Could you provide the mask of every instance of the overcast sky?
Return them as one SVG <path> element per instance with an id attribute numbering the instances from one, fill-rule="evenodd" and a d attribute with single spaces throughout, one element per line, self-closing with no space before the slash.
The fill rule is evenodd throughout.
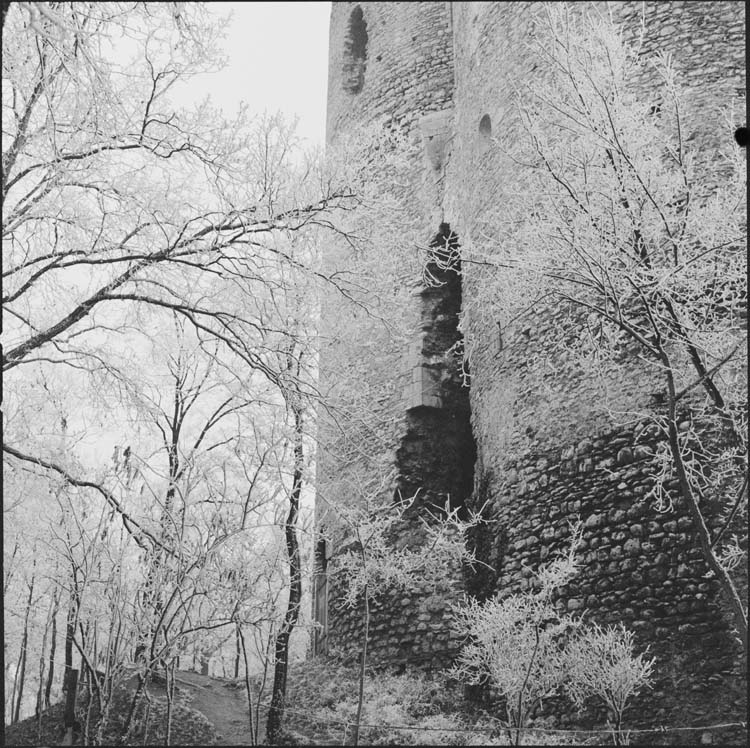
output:
<path id="1" fill-rule="evenodd" d="M 327 81 L 328 30 L 331 2 L 212 2 L 207 5 L 218 17 L 233 12 L 223 50 L 229 58 L 228 66 L 220 73 L 202 76 L 190 84 L 191 92 L 197 101 L 210 94 L 214 104 L 223 107 L 228 116 L 236 111 L 242 99 L 250 105 L 250 110 L 275 112 L 279 110 L 289 115 L 299 114 L 298 134 L 307 139 L 309 145 L 324 143 Z"/>

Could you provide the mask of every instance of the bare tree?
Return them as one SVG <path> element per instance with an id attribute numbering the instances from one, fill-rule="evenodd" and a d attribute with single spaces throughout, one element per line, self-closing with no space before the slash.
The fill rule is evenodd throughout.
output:
<path id="1" fill-rule="evenodd" d="M 60 503 L 38 531 L 66 560 L 69 573 L 58 579 L 61 601 L 67 596 L 65 672 L 79 655 L 102 719 L 90 739 L 100 743 L 105 733 L 113 684 L 136 648 L 141 662 L 139 687 L 126 720 L 125 733 L 133 729 L 147 680 L 162 662 L 167 673 L 180 653 L 206 645 L 204 654 L 222 650 L 222 637 L 239 625 L 274 643 L 273 732 L 281 727 L 290 643 L 299 620 L 304 553 L 298 534 L 317 387 L 314 326 L 320 285 L 366 309 L 361 286 L 336 269 L 321 270 L 318 255 L 322 236 L 337 235 L 356 246 L 360 239 L 346 220 L 348 209 L 361 202 L 350 167 L 338 169 L 299 154 L 293 131 L 279 116 L 251 117 L 243 110 L 230 122 L 204 104 L 190 112 L 176 108 L 169 97 L 191 74 L 216 68 L 219 28 L 200 5 L 101 3 L 18 3 L 8 14 L 3 38 L 4 120 L 3 164 L 5 468 L 15 479 L 47 483 Z M 114 431 L 120 434 L 112 461 L 100 453 Z M 14 520 L 33 507 L 28 498 L 19 498 Z M 278 614 L 284 585 L 290 585 L 284 616 Z M 284 550 L 290 573 L 281 573 Z M 288 503 L 279 519 L 280 499 Z"/>
<path id="2" fill-rule="evenodd" d="M 482 223 L 484 234 L 469 250 L 466 261 L 483 263 L 490 293 L 474 300 L 471 313 L 492 313 L 511 331 L 547 303 L 569 311 L 567 323 L 561 323 L 560 346 L 607 395 L 608 416 L 615 419 L 645 419 L 652 422 L 663 439 L 655 454 L 652 496 L 660 510 L 668 510 L 677 494 L 692 517 L 702 558 L 728 598 L 741 644 L 747 646 L 747 613 L 731 572 L 746 558 L 746 535 L 742 528 L 747 505 L 746 322 L 746 166 L 744 154 L 731 140 L 731 111 L 727 110 L 727 148 L 700 149 L 686 130 L 686 94 L 672 60 L 666 54 L 647 60 L 625 43 L 610 18 L 563 5 L 540 7 L 536 38 L 530 43 L 550 74 L 518 89 L 515 136 L 495 140 L 495 153 L 514 169 L 520 189 L 502 195 L 502 216 L 490 208 Z M 654 392 L 652 403 L 629 400 L 624 382 Z M 634 83 L 647 77 L 655 83 L 651 95 L 639 94 Z M 545 382 L 554 381 L 555 372 L 547 372 Z"/>
<path id="3" fill-rule="evenodd" d="M 292 484 L 289 496 L 289 510 L 284 526 L 285 543 L 289 568 L 289 590 L 286 609 L 281 626 L 275 637 L 274 675 L 271 702 L 266 725 L 266 744 L 276 744 L 279 740 L 284 715 L 291 635 L 299 619 L 302 596 L 302 569 L 298 534 L 298 526 L 304 466 L 303 404 L 299 388 L 295 383 L 300 379 L 303 354 L 290 347 L 286 357 L 287 372 L 291 386 L 283 392 L 293 421 L 292 434 L 294 458 Z"/>
<path id="4" fill-rule="evenodd" d="M 24 617 L 23 632 L 19 652 L 19 658 L 13 685 L 13 696 L 11 700 L 12 714 L 12 722 L 19 722 L 25 680 L 29 634 L 29 618 L 34 600 L 34 587 L 36 578 L 34 570 L 32 571 L 31 579 L 28 583 L 28 599 L 26 605 Z M 15 697 L 15 706 L 13 703 L 13 697 Z M 34 569 L 36 565 L 33 564 Z"/>

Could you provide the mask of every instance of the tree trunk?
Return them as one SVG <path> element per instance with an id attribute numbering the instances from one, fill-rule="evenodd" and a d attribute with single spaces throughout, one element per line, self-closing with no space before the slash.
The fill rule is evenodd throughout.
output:
<path id="1" fill-rule="evenodd" d="M 284 713 L 288 667 L 289 645 L 290 636 L 298 620 L 301 597 L 301 565 L 298 538 L 296 532 L 298 518 L 303 469 L 302 417 L 301 404 L 297 401 L 292 406 L 295 424 L 294 433 L 294 466 L 293 483 L 290 498 L 290 508 L 285 527 L 285 536 L 290 572 L 290 587 L 287 607 L 282 625 L 277 635 L 275 646 L 273 690 L 266 728 L 266 744 L 271 745 L 278 743 Z"/>
<path id="2" fill-rule="evenodd" d="M 364 682 L 366 667 L 368 643 L 370 619 L 369 596 L 369 592 L 367 583 L 365 583 L 363 592 L 364 598 L 364 629 L 359 678 L 358 704 L 356 718 L 354 726 L 353 745 L 358 746 L 361 715 L 363 706 L 364 692 Z"/>
<path id="3" fill-rule="evenodd" d="M 246 652 L 244 637 L 242 633 L 240 624 L 238 622 L 237 627 L 237 638 L 240 645 L 245 667 L 245 684 L 248 706 L 248 712 L 250 743 L 251 747 L 256 745 L 256 738 L 253 720 L 252 698 L 249 675 L 249 670 Z"/>
<path id="4" fill-rule="evenodd" d="M 123 744 L 127 744 L 132 736 L 132 732 L 134 728 L 136 712 L 146 688 L 146 677 L 141 673 L 138 674 L 138 684 L 132 699 L 130 705 L 123 729 Z"/>
<path id="5" fill-rule="evenodd" d="M 161 664 L 154 661 L 161 625 L 165 615 L 164 602 L 165 575 L 168 571 L 167 565 L 168 557 L 163 550 L 156 550 L 151 558 L 146 579 L 143 607 L 145 615 L 149 621 L 142 631 L 136 649 L 136 661 L 143 657 L 148 668 L 157 668 Z M 175 383 L 173 398 L 173 411 L 170 418 L 167 418 L 170 439 L 166 447 L 168 462 L 168 483 L 160 519 L 160 531 L 159 540 L 163 548 L 171 547 L 174 537 L 172 511 L 176 495 L 177 481 L 181 472 L 179 457 L 179 438 L 186 414 L 184 403 L 183 381 L 178 378 Z"/>
<path id="6" fill-rule="evenodd" d="M 745 658 L 747 654 L 747 642 L 748 632 L 747 615 L 741 598 L 729 574 L 716 555 L 712 543 L 711 537 L 688 474 L 680 448 L 676 408 L 676 392 L 670 359 L 662 349 L 662 362 L 665 367 L 668 389 L 668 438 L 672 459 L 678 478 L 681 493 L 686 502 L 696 527 L 700 549 L 709 567 L 715 574 L 729 600 Z"/>
<path id="7" fill-rule="evenodd" d="M 4 572 L 4 597 L 6 597 L 13 574 L 13 563 L 19 548 L 18 542 L 16 540 L 9 562 L 5 565 Z"/>
<path id="8" fill-rule="evenodd" d="M 29 586 L 29 594 L 24 619 L 24 625 L 18 669 L 19 673 L 18 678 L 18 686 L 17 699 L 13 716 L 13 722 L 18 722 L 20 717 L 20 713 L 25 677 L 25 673 L 27 658 L 28 634 L 28 624 L 30 612 L 33 600 L 33 593 L 35 580 L 35 576 L 33 573 Z"/>
<path id="9" fill-rule="evenodd" d="M 77 624 L 79 599 L 77 585 L 74 572 L 72 581 L 72 585 L 70 593 L 66 623 L 65 648 L 65 663 L 64 682 L 68 683 L 69 674 L 73 669 L 73 641 Z"/>
<path id="10" fill-rule="evenodd" d="M 613 735 L 614 744 L 617 746 L 623 745 L 622 726 L 622 715 L 618 710 L 615 715 L 615 729 Z"/>
<path id="11" fill-rule="evenodd" d="M 44 709 L 50 709 L 51 693 L 54 677 L 54 666 L 56 650 L 57 624 L 57 616 L 59 605 L 59 588 L 54 592 L 54 604 L 52 616 L 51 642 L 50 646 L 49 667 L 45 689 L 43 705 Z"/>
<path id="12" fill-rule="evenodd" d="M 41 715 L 44 709 L 44 678 L 46 662 L 45 657 L 51 622 L 54 616 L 55 598 L 53 593 L 53 599 L 51 603 L 43 634 L 39 663 L 39 674 L 36 705 L 36 714 L 38 718 L 38 725 L 39 737 L 41 734 Z"/>
<path id="13" fill-rule="evenodd" d="M 72 738 L 72 734 L 75 724 L 75 712 L 78 684 L 78 677 L 79 673 L 77 669 L 72 669 L 66 673 L 65 688 L 66 696 L 64 710 L 64 725 L 66 733 L 66 738 Z M 72 742 L 63 744 L 72 745 Z"/>
<path id="14" fill-rule="evenodd" d="M 175 689 L 175 663 L 173 659 L 171 662 L 164 664 L 166 687 L 167 706 L 166 725 L 165 746 L 171 745 L 171 737 L 173 710 L 174 695 Z"/>
<path id="15" fill-rule="evenodd" d="M 238 679 L 239 673 L 241 652 L 240 635 L 238 628 L 236 632 L 235 642 L 236 646 L 234 668 L 234 679 Z"/>

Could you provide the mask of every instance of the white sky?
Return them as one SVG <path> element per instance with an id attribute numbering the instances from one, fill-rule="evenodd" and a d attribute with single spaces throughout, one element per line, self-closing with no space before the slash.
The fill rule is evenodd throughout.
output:
<path id="1" fill-rule="evenodd" d="M 195 78 L 190 85 L 190 92 L 197 102 L 209 94 L 214 105 L 221 106 L 228 116 L 237 111 L 241 100 L 248 102 L 251 113 L 274 112 L 279 110 L 290 116 L 299 115 L 297 134 L 308 140 L 306 145 L 323 145 L 325 137 L 325 116 L 327 92 L 328 31 L 331 7 L 331 2 L 211 2 L 207 7 L 219 17 L 233 13 L 223 45 L 229 64 L 220 72 Z"/>

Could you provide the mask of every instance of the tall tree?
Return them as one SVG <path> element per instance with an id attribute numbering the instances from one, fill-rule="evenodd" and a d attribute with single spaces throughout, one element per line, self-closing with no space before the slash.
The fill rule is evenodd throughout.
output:
<path id="1" fill-rule="evenodd" d="M 240 618 L 248 624 L 267 625 L 281 576 L 262 555 L 274 544 L 255 529 L 274 515 L 268 506 L 281 496 L 300 496 L 302 448 L 283 447 L 281 417 L 288 394 L 315 395 L 309 371 L 296 382 L 285 361 L 290 346 L 307 344 L 306 331 L 288 329 L 277 298 L 286 295 L 302 309 L 314 308 L 316 282 L 347 291 L 342 276 L 324 276 L 312 263 L 313 253 L 291 252 L 292 240 L 315 242 L 316 231 L 339 232 L 333 212 L 355 200 L 344 179 L 328 178 L 299 152 L 292 129 L 278 116 L 251 117 L 245 109 L 229 121 L 205 103 L 188 112 L 171 103 L 172 93 L 196 73 L 217 68 L 220 27 L 201 4 L 15 3 L 3 20 L 3 281 L 5 417 L 4 464 L 15 486 L 36 480 L 43 496 L 50 487 L 60 503 L 39 530 L 74 567 L 65 650 L 68 669 L 77 651 L 93 670 L 106 640 L 104 659 L 115 671 L 142 632 L 151 663 Z M 237 572 L 230 601 L 217 594 L 223 563 Z M 133 620 L 133 603 L 161 581 L 166 586 L 145 603 L 143 621 Z M 14 490 L 14 522 L 34 504 L 23 491 Z M 112 443 L 113 433 L 120 434 L 114 462 L 102 454 L 101 443 Z M 109 581 L 101 595 L 89 583 L 93 571 Z M 164 380 L 173 382 L 171 408 L 165 406 Z M 181 352 L 172 346 L 176 325 L 186 346 Z M 292 270 L 311 284 L 303 289 Z M 65 550 L 65 530 L 75 548 Z M 299 598 L 298 571 L 292 577 Z"/>
<path id="2" fill-rule="evenodd" d="M 285 614 L 275 640 L 273 687 L 266 728 L 266 743 L 276 745 L 279 741 L 285 706 L 291 635 L 299 619 L 302 596 L 302 567 L 298 534 L 298 529 L 304 465 L 303 403 L 297 383 L 300 378 L 304 355 L 292 346 L 287 352 L 286 363 L 290 386 L 285 392 L 285 399 L 292 419 L 293 465 L 292 485 L 289 494 L 289 509 L 284 528 L 284 532 L 289 571 L 289 590 Z"/>
<path id="3" fill-rule="evenodd" d="M 470 315 L 480 303 L 511 329 L 551 300 L 568 314 L 560 329 L 558 355 L 563 349 L 591 380 L 598 379 L 609 418 L 649 419 L 662 438 L 652 458 L 654 467 L 652 497 L 660 510 L 668 510 L 678 498 L 692 516 L 700 555 L 728 598 L 739 640 L 747 647 L 747 610 L 732 573 L 746 560 L 747 538 L 743 528 L 748 496 L 746 328 L 746 158 L 731 139 L 733 111 L 727 108 L 724 146 L 698 145 L 700 138 L 689 138 L 686 93 L 671 57 L 662 54 L 648 60 L 624 41 L 611 19 L 564 5 L 540 7 L 534 48 L 549 74 L 518 90 L 515 136 L 498 136 L 494 154 L 513 163 L 521 188 L 501 195 L 502 216 L 491 212 L 482 219 L 496 228 L 474 245 L 467 261 L 484 262 L 496 281 L 491 293 L 468 302 Z M 652 80 L 652 93 L 638 92 L 636 81 Z M 549 385 L 558 373 L 549 369 L 538 375 Z M 651 404 L 643 402 L 647 383 L 653 394 Z M 570 386 L 567 371 L 560 380 Z"/>

